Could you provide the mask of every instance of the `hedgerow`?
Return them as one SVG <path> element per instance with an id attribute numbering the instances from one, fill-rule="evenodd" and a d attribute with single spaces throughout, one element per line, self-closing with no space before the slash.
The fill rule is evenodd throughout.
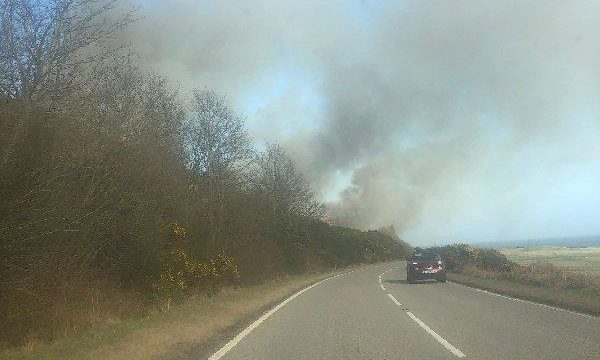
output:
<path id="1" fill-rule="evenodd" d="M 309 183 L 282 146 L 268 143 L 264 152 L 257 151 L 245 127 L 243 115 L 237 113 L 225 97 L 207 89 L 196 90 L 189 97 L 170 88 L 168 80 L 141 67 L 136 56 L 116 45 L 120 30 L 136 18 L 127 12 L 120 19 L 118 1 L 10 1 L 0 1 L 2 24 L 0 36 L 0 274 L 0 346 L 12 346 L 74 334 L 96 324 L 144 314 L 182 300 L 191 293 L 211 294 L 229 286 L 244 286 L 295 273 L 311 272 L 402 257 L 409 247 L 385 234 L 337 227 L 324 222 L 324 205 L 315 199 Z"/>

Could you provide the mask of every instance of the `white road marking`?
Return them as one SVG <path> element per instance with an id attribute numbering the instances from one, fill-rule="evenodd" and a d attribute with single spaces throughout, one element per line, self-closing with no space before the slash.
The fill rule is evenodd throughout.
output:
<path id="1" fill-rule="evenodd" d="M 320 284 L 331 279 L 354 272 L 353 270 L 348 272 L 332 276 L 328 278 L 322 280 L 299 291 L 294 294 L 264 314 L 241 332 L 237 336 L 231 340 L 220 349 L 207 359 L 209 360 L 217 360 L 224 356 L 228 352 L 234 347 L 246 336 L 268 318 L 288 303 L 303 293 Z"/>
<path id="2" fill-rule="evenodd" d="M 430 328 L 412 313 L 407 311 L 407 315 L 417 323 L 421 327 L 436 339 L 440 343 L 451 352 L 458 357 L 465 357 L 465 354 L 452 345 Z"/>
<path id="3" fill-rule="evenodd" d="M 387 290 L 381 283 L 380 285 L 381 289 L 387 292 Z"/>
<path id="4" fill-rule="evenodd" d="M 393 295 L 388 293 L 389 294 L 387 294 L 390 299 L 397 305 L 401 307 L 402 305 Z"/>
<path id="5" fill-rule="evenodd" d="M 406 314 L 413 320 L 422 328 L 435 338 L 436 340 L 457 357 L 465 357 L 465 354 L 463 353 L 443 338 L 430 328 L 418 318 L 410 311 L 406 311 Z M 397 305 L 402 308 L 403 305 L 391 294 L 387 292 L 387 296 Z M 386 273 L 394 269 L 390 269 L 383 273 L 379 277 L 380 287 L 386 291 L 387 291 L 381 284 L 381 276 Z"/>
<path id="6" fill-rule="evenodd" d="M 378 280 L 379 284 L 382 284 L 382 276 L 387 273 L 391 271 L 397 269 L 395 268 L 391 268 L 387 270 L 380 274 L 379 273 Z"/>
<path id="7" fill-rule="evenodd" d="M 558 311 L 560 311 L 585 317 L 600 320 L 600 318 L 592 315 L 581 313 L 574 311 L 556 307 L 544 304 L 526 300 L 512 297 L 485 290 L 461 284 L 455 282 L 449 281 L 451 283 L 455 285 L 460 286 L 479 292 L 514 301 L 522 302 L 541 307 L 543 307 Z"/>
<path id="8" fill-rule="evenodd" d="M 380 277 L 389 272 L 396 269 L 397 268 L 391 268 L 387 270 L 380 274 L 379 277 Z"/>

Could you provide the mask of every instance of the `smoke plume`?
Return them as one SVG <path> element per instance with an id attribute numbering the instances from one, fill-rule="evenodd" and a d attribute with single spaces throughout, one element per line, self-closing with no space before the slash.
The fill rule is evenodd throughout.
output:
<path id="1" fill-rule="evenodd" d="M 315 1 L 187 1 L 171 2 L 154 1 L 141 3 L 145 18 L 129 31 L 129 39 L 145 62 L 179 84 L 184 92 L 194 87 L 207 87 L 230 95 L 238 106 L 248 108 L 251 131 L 258 140 L 282 140 L 305 172 L 319 196 L 328 200 L 333 220 L 364 229 L 392 224 L 415 242 L 433 242 L 458 237 L 489 240 L 509 238 L 600 232 L 594 221 L 575 220 L 600 211 L 600 189 L 600 166 L 600 41 L 599 2 L 595 1 Z M 566 223 L 552 224 L 554 219 L 563 219 L 568 208 L 581 213 Z M 569 193 L 574 185 L 584 187 L 585 193 Z"/>

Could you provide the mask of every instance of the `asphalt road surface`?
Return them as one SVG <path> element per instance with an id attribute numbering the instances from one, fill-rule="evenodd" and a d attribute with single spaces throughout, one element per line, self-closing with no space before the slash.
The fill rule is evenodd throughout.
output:
<path id="1" fill-rule="evenodd" d="M 214 354 L 210 360 L 286 359 L 454 359 L 461 357 L 476 359 L 578 359 L 600 359 L 600 319 L 531 303 L 498 296 L 452 283 L 427 282 L 418 284 L 407 284 L 403 262 L 370 267 L 326 280 L 304 291 L 263 316 Z"/>

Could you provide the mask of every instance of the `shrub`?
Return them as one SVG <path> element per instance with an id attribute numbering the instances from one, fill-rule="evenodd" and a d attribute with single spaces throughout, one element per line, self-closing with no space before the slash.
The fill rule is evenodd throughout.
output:
<path id="1" fill-rule="evenodd" d="M 187 230 L 180 224 L 173 222 L 170 226 L 171 246 L 175 247 L 162 255 L 162 270 L 157 279 L 152 286 L 156 297 L 166 300 L 168 308 L 173 301 L 179 301 L 192 288 L 213 293 L 223 287 L 237 284 L 239 277 L 239 272 L 234 260 L 223 252 L 206 262 L 201 262 L 194 256 L 183 250 L 187 236 Z"/>
<path id="2" fill-rule="evenodd" d="M 471 245 L 465 244 L 455 244 L 437 248 L 436 249 L 445 262 L 448 270 L 453 271 L 460 271 L 466 267 L 471 266 L 477 267 L 483 269 L 499 271 L 508 271 L 513 265 L 507 258 L 505 255 L 494 249 L 485 249 L 477 248 Z"/>
<path id="3" fill-rule="evenodd" d="M 508 260 L 505 255 L 494 249 L 481 249 L 465 244 L 455 244 L 438 248 L 439 253 L 445 261 L 448 270 L 467 274 L 482 278 L 500 279 L 509 280 L 523 284 L 541 287 L 564 289 L 586 289 L 600 295 L 600 276 L 555 266 L 548 262 L 542 261 L 525 265 L 517 264 Z"/>
<path id="4" fill-rule="evenodd" d="M 486 269 L 500 271 L 507 271 L 510 267 L 510 263 L 505 255 L 498 251 L 493 249 L 477 249 L 475 257 L 475 262 L 477 266 Z"/>
<path id="5" fill-rule="evenodd" d="M 474 247 L 466 244 L 456 244 L 450 245 L 436 249 L 442 258 L 445 262 L 448 270 L 457 270 L 461 269 L 470 264 L 474 264 L 475 255 L 476 251 Z"/>

